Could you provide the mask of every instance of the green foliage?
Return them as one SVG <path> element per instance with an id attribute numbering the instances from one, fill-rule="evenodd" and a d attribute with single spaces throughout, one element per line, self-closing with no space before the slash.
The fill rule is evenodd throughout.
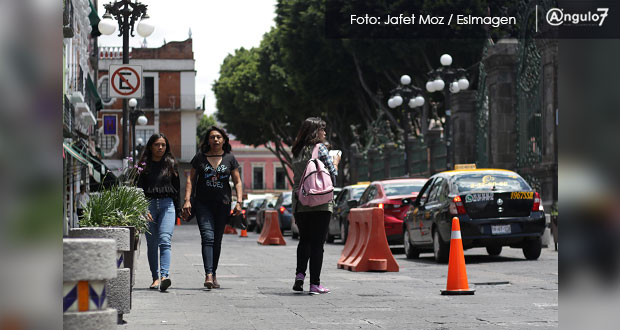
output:
<path id="1" fill-rule="evenodd" d="M 215 119 L 213 115 L 203 115 L 201 118 L 196 130 L 196 140 L 198 145 L 201 142 L 205 135 L 209 127 L 216 125 L 216 123 Z"/>
<path id="2" fill-rule="evenodd" d="M 80 221 L 80 226 L 84 227 L 88 226 L 97 227 L 124 226 L 135 226 L 138 232 L 145 232 L 147 229 L 147 221 L 145 216 L 148 212 L 149 203 L 142 190 L 136 187 L 120 185 L 113 185 L 112 187 L 105 189 L 98 193 L 91 195 L 89 201 L 84 209 L 84 217 Z"/>

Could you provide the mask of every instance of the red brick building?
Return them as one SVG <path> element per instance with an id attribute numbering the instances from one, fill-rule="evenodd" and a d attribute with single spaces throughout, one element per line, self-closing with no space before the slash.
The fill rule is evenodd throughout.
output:
<path id="1" fill-rule="evenodd" d="M 176 158 L 183 163 L 189 162 L 196 152 L 196 128 L 203 110 L 195 107 L 195 62 L 192 47 L 192 38 L 179 42 L 170 42 L 158 48 L 132 48 L 130 55 L 130 65 L 142 65 L 143 77 L 142 82 L 143 97 L 138 100 L 138 108 L 143 111 L 148 120 L 147 124 L 143 126 L 136 125 L 136 146 L 140 140 L 145 144 L 153 133 L 163 133 L 168 137 L 172 151 Z M 110 64 L 122 64 L 122 49 L 118 47 L 99 47 L 99 77 L 97 86 L 104 103 L 104 109 L 98 114 L 99 144 L 106 159 L 111 168 L 119 167 L 122 154 L 122 99 L 116 99 L 108 97 L 108 72 Z M 116 126 L 113 134 L 104 131 L 103 126 L 104 116 L 107 122 L 115 122 Z"/>

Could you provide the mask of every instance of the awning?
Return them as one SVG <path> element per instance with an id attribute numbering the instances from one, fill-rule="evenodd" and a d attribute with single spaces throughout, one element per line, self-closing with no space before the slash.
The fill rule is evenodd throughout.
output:
<path id="1" fill-rule="evenodd" d="M 102 110 L 103 106 L 102 100 L 98 92 L 96 86 L 92 80 L 90 74 L 87 77 L 87 87 L 90 91 L 95 99 L 95 105 L 96 111 Z"/>
<path id="2" fill-rule="evenodd" d="M 88 160 L 86 160 L 80 152 L 74 149 L 69 145 L 65 143 L 63 143 L 63 147 L 66 152 L 74 158 L 80 162 L 86 165 L 90 165 L 92 166 Z"/>

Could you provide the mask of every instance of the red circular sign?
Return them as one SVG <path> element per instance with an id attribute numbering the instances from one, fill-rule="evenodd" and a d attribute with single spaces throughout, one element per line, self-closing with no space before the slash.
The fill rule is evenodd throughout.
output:
<path id="1" fill-rule="evenodd" d="M 113 89 L 118 93 L 122 95 L 130 95 L 136 92 L 140 86 L 140 78 L 137 72 L 133 68 L 129 67 L 123 67 L 119 68 L 113 73 L 111 83 Z M 136 86 L 132 86 L 126 78 L 122 75 L 119 73 L 124 70 L 128 70 L 129 71 L 135 75 L 137 81 Z M 127 85 L 131 88 L 129 92 L 120 91 L 117 87 L 115 83 L 114 84 L 117 75 L 126 85 Z"/>

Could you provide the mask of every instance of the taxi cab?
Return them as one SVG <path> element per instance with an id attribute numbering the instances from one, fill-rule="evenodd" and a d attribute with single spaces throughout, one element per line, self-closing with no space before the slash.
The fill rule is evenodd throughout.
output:
<path id="1" fill-rule="evenodd" d="M 408 258 L 418 258 L 421 252 L 433 251 L 436 262 L 447 262 L 451 235 L 452 217 L 459 217 L 463 249 L 485 247 L 489 255 L 498 256 L 504 247 L 521 248 L 526 259 L 535 260 L 541 255 L 541 238 L 545 229 L 545 217 L 539 193 L 533 190 L 523 178 L 513 171 L 498 169 L 478 169 L 471 165 L 462 167 L 457 165 L 454 170 L 437 173 L 427 180 L 416 199 L 409 201 L 412 205 L 405 216 L 403 224 L 403 236 L 405 251 Z"/>

